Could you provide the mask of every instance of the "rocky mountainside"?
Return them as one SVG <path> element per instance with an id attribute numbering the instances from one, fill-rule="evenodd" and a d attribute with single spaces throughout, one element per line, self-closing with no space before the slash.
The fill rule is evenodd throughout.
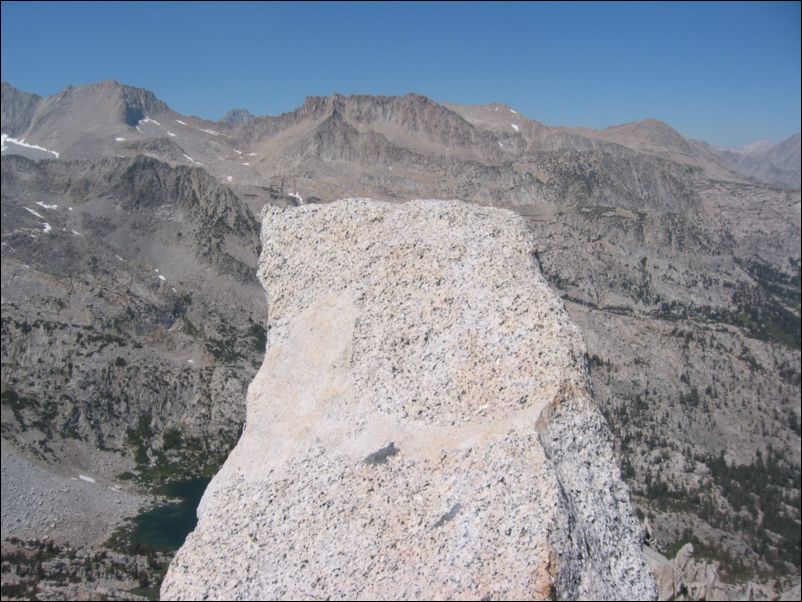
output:
<path id="1" fill-rule="evenodd" d="M 238 437 L 244 415 L 241 398 L 261 359 L 264 342 L 264 307 L 254 275 L 259 248 L 258 234 L 252 213 L 228 190 L 200 168 L 172 167 L 151 158 L 35 162 L 20 156 L 2 157 L 2 319 L 3 534 L 37 538 L 46 536 L 73 544 L 102 543 L 119 524 L 119 512 L 132 510 L 109 501 L 114 520 L 97 521 L 102 512 L 84 503 L 73 487 L 126 487 L 121 479 L 134 477 L 141 485 L 214 471 Z M 60 510 L 70 516 L 63 531 L 55 529 L 55 515 L 43 518 L 27 510 L 24 500 L 36 499 L 41 465 L 53 470 L 64 494 Z M 82 524 L 89 541 L 76 540 L 71 527 Z M 57 476 L 81 474 L 92 480 L 90 485 Z M 23 504 L 10 504 L 12 491 Z"/>
<path id="2" fill-rule="evenodd" d="M 636 122 L 612 127 L 599 131 L 585 130 L 585 133 L 599 139 L 615 143 L 647 153 L 660 155 L 682 164 L 700 167 L 710 176 L 727 179 L 731 177 L 721 159 L 705 145 L 695 141 L 686 139 L 667 124 L 654 119 L 647 119 Z"/>
<path id="3" fill-rule="evenodd" d="M 122 450 L 132 473 L 152 474 L 161 466 L 188 469 L 196 458 L 220 458 L 235 439 L 244 414 L 243 393 L 261 359 L 265 309 L 262 292 L 255 280 L 257 216 L 264 204 L 289 207 L 359 196 L 397 202 L 420 198 L 451 198 L 510 209 L 523 217 L 535 235 L 536 257 L 549 284 L 557 289 L 586 340 L 593 392 L 611 428 L 624 475 L 640 514 L 651 518 L 659 548 L 668 553 L 693 537 L 697 556 L 718 560 L 729 580 L 770 573 L 782 576 L 799 571 L 800 413 L 800 192 L 763 184 L 730 170 L 714 152 L 682 137 L 664 123 L 646 121 L 601 131 L 546 126 L 499 104 L 469 107 L 439 104 L 418 95 L 399 97 L 344 96 L 314 97 L 285 115 L 217 123 L 180 115 L 145 92 L 106 81 L 43 99 L 3 86 L 3 428 L 20 448 L 42 439 L 90 448 L 99 443 Z M 177 437 L 175 429 L 188 429 L 184 451 L 162 448 Z M 126 344 L 89 340 L 76 325 L 91 329 L 92 337 L 120 337 Z M 51 438 L 35 425 L 50 424 Z M 132 422 L 114 416 L 118 406 Z"/>
<path id="4" fill-rule="evenodd" d="M 26 130 L 30 124 L 38 106 L 41 102 L 42 98 L 38 95 L 26 93 L 18 90 L 6 82 L 2 82 L 2 103 L 0 124 L 3 133 L 12 136 L 16 136 Z"/>
<path id="5" fill-rule="evenodd" d="M 328 205 L 264 211 L 259 275 L 269 297 L 269 340 L 264 363 L 250 388 L 246 428 L 238 444 L 203 496 L 199 525 L 174 559 L 162 588 L 162 599 L 295 599 L 303 597 L 422 599 L 437 598 L 654 599 L 656 586 L 640 554 L 640 530 L 615 462 L 610 434 L 591 398 L 581 335 L 533 263 L 534 242 L 524 220 L 512 213 L 454 202 L 414 201 L 400 206 L 353 199 Z"/>
<path id="6" fill-rule="evenodd" d="M 722 149 L 717 151 L 722 162 L 732 169 L 766 183 L 798 190 L 802 179 L 802 156 L 800 152 L 800 134 L 798 133 L 775 145 L 769 143 L 752 145 L 739 149 Z"/>

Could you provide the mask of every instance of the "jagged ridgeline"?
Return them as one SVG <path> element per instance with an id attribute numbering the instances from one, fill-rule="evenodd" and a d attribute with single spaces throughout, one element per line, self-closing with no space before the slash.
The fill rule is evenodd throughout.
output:
<path id="1" fill-rule="evenodd" d="M 264 295 L 254 278 L 259 243 L 256 219 L 264 203 L 287 207 L 361 196 L 400 202 L 418 198 L 450 198 L 511 209 L 523 217 L 536 238 L 534 257 L 586 340 L 593 395 L 610 425 L 621 466 L 638 511 L 651 520 L 657 547 L 668 554 L 693 537 L 695 553 L 721 561 L 727 578 L 798 574 L 800 518 L 800 212 L 798 136 L 740 159 L 683 137 L 666 124 L 651 120 L 600 130 L 549 127 L 500 104 L 470 107 L 440 104 L 419 95 L 312 97 L 296 110 L 276 117 L 256 116 L 238 109 L 217 123 L 179 114 L 147 92 L 105 81 L 44 98 L 2 86 L 3 438 L 51 459 L 63 458 L 59 442 L 121 450 L 132 474 L 165 478 L 219 464 L 237 438 L 244 416 L 244 393 L 262 359 L 267 334 Z"/>

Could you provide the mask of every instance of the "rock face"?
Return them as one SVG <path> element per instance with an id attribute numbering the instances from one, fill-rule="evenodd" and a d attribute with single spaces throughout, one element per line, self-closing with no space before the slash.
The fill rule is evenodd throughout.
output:
<path id="1" fill-rule="evenodd" d="M 258 221 L 237 197 L 200 168 L 173 167 L 151 158 L 35 162 L 20 156 L 2 157 L 2 347 L 2 438 L 50 463 L 72 458 L 75 444 L 85 447 L 80 457 L 95 457 L 97 448 L 129 454 L 142 471 L 158 464 L 198 474 L 212 460 L 215 471 L 237 440 L 244 417 L 244 393 L 264 355 L 264 294 L 255 277 L 260 247 Z M 4 521 L 4 536 L 30 536 L 12 529 L 14 522 Z M 26 472 L 9 477 L 22 487 L 30 482 Z M 170 433 L 180 433 L 180 441 L 166 444 Z M 52 523 L 44 511 L 34 523 Z M 116 466 L 109 478 L 131 468 Z M 8 502 L 3 488 L 3 511 Z"/>
<path id="2" fill-rule="evenodd" d="M 719 561 L 709 561 L 695 557 L 693 545 L 688 542 L 678 551 L 673 559 L 667 558 L 651 547 L 644 546 L 643 553 L 654 574 L 658 589 L 658 599 L 667 601 L 698 600 L 716 601 L 743 600 L 799 600 L 799 577 L 784 582 L 769 580 L 763 583 L 749 581 L 736 585 L 722 581 L 719 575 L 720 565 Z"/>
<path id="3" fill-rule="evenodd" d="M 639 551 L 640 531 L 615 463 L 609 430 L 590 396 L 582 336 L 541 275 L 534 256 L 534 241 L 523 220 L 510 212 L 453 202 L 415 201 L 401 205 L 353 200 L 283 210 L 267 207 L 263 213 L 262 252 L 258 274 L 269 296 L 269 333 L 265 361 L 249 389 L 246 426 L 239 443 L 209 487 L 199 509 L 200 522 L 177 555 L 162 585 L 162 599 L 303 599 L 315 597 L 362 599 L 542 598 L 649 599 L 656 597 L 655 583 Z"/>
<path id="4" fill-rule="evenodd" d="M 698 561 L 693 558 L 693 546 L 689 542 L 679 550 L 673 560 L 669 560 L 654 550 L 648 547 L 644 547 L 644 554 L 655 576 L 660 600 L 714 600 L 755 599 L 734 596 L 719 579 L 718 572 L 718 563 L 709 563 L 702 561 Z"/>

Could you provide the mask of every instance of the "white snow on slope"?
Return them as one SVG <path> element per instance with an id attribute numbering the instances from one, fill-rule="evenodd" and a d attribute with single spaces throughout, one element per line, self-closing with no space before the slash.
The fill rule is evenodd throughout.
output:
<path id="1" fill-rule="evenodd" d="M 158 126 L 160 126 L 162 125 L 158 122 L 148 117 L 146 117 L 142 119 L 141 122 L 148 123 L 153 123 Z"/>
<path id="2" fill-rule="evenodd" d="M 166 281 L 166 277 L 162 275 L 159 275 L 158 278 L 163 281 Z"/>
<path id="3" fill-rule="evenodd" d="M 236 154 L 242 155 L 242 151 L 235 149 L 234 148 L 234 152 L 238 153 Z"/>
<path id="4" fill-rule="evenodd" d="M 293 192 L 295 193 L 289 193 L 289 196 L 291 196 L 295 198 L 299 201 L 300 204 L 303 204 L 304 202 L 303 198 L 301 196 L 298 192 Z"/>
<path id="5" fill-rule="evenodd" d="M 42 223 L 43 227 L 43 231 L 46 233 L 50 232 L 52 229 L 52 228 L 49 223 L 44 222 Z"/>
<path id="6" fill-rule="evenodd" d="M 19 140 L 15 138 L 11 137 L 6 134 L 0 134 L 0 150 L 4 151 L 7 150 L 6 141 L 16 145 L 53 154 L 57 158 L 59 158 L 59 153 L 48 149 L 38 145 L 30 144 L 25 142 L 24 138 Z"/>
<path id="7" fill-rule="evenodd" d="M 177 136 L 176 135 L 176 134 L 168 130 L 167 131 L 168 136 L 173 137 Z"/>
<path id="8" fill-rule="evenodd" d="M 185 126 L 188 125 L 184 122 L 180 120 L 176 119 L 175 121 L 180 124 Z"/>
<path id="9" fill-rule="evenodd" d="M 241 163 L 241 165 L 246 166 L 250 166 L 250 163 L 246 162 L 242 162 L 244 163 Z"/>
<path id="10" fill-rule="evenodd" d="M 257 156 L 257 153 L 253 152 L 250 153 L 249 152 L 247 156 Z"/>
<path id="11" fill-rule="evenodd" d="M 94 483 L 96 482 L 94 478 L 80 474 L 79 475 L 79 479 L 90 483 Z"/>
<path id="12" fill-rule="evenodd" d="M 59 206 L 58 205 L 52 204 L 53 205 L 46 204 L 42 202 L 36 202 L 36 204 L 46 209 L 55 209 Z"/>
<path id="13" fill-rule="evenodd" d="M 35 216 L 41 219 L 44 219 L 44 216 L 43 216 L 34 210 L 26 207 L 24 207 L 25 209 Z"/>
<path id="14" fill-rule="evenodd" d="M 511 126 L 517 133 L 519 130 L 519 126 L 515 124 L 511 124 Z"/>
<path id="15" fill-rule="evenodd" d="M 512 109 L 509 109 L 511 113 L 516 114 L 518 114 L 518 112 Z"/>
<path id="16" fill-rule="evenodd" d="M 213 130 L 198 128 L 201 131 L 208 134 L 216 136 L 220 134 L 219 133 Z"/>
<path id="17" fill-rule="evenodd" d="M 119 142 L 126 141 L 126 138 L 124 137 L 115 137 L 115 141 Z"/>
<path id="18" fill-rule="evenodd" d="M 229 174 L 226 178 L 226 181 L 230 183 L 231 182 L 233 181 L 233 177 L 230 175 Z"/>
<path id="19" fill-rule="evenodd" d="M 191 157 L 186 154 L 183 154 L 183 156 L 194 164 L 199 165 L 204 165 L 202 163 L 195 160 Z"/>

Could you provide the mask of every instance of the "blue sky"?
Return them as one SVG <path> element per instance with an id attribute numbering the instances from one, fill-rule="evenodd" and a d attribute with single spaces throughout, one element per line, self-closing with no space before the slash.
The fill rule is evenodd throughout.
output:
<path id="1" fill-rule="evenodd" d="M 230 108 L 243 107 L 256 114 L 278 114 L 300 105 L 306 96 L 336 93 L 402 94 L 414 91 L 437 100 L 469 104 L 500 102 L 549 125 L 582 125 L 597 128 L 653 117 L 669 123 L 685 135 L 720 145 L 739 145 L 763 138 L 776 142 L 800 130 L 800 3 L 471 3 L 288 3 L 56 3 L 2 2 L 2 79 L 25 91 L 48 95 L 67 87 L 109 79 L 149 89 L 177 111 L 218 120 Z"/>

